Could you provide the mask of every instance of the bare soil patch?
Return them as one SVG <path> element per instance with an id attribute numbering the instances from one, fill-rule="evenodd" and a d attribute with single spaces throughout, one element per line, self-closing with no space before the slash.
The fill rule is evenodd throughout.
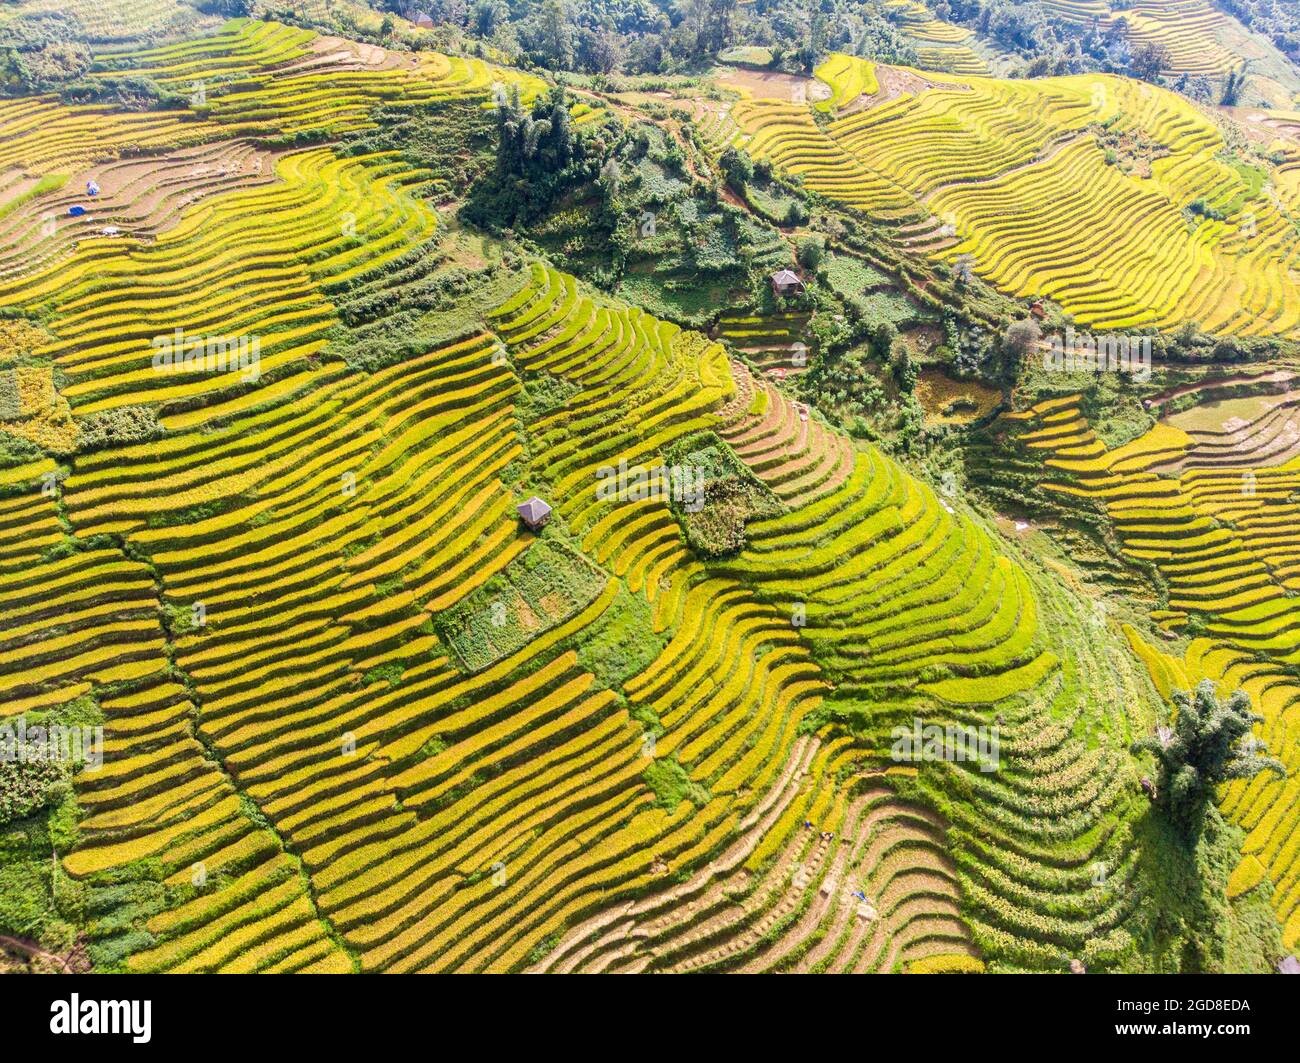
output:
<path id="1" fill-rule="evenodd" d="M 740 68 L 723 68 L 716 76 L 717 82 L 725 87 L 740 88 L 756 99 L 775 99 L 791 102 L 814 102 L 831 98 L 831 88 L 817 79 L 771 71 L 764 71 Z"/>

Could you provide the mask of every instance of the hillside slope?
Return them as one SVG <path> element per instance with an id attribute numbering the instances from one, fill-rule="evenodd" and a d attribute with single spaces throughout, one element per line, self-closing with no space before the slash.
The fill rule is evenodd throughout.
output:
<path id="1" fill-rule="evenodd" d="M 1171 969 L 1182 951 L 1131 744 L 1163 719 L 1170 678 L 1245 672 L 1264 699 L 1281 678 L 1202 651 L 1165 664 L 1067 569 L 1000 531 L 974 497 L 931 486 L 905 458 L 837 425 L 720 344 L 582 282 L 508 231 L 493 239 L 447 223 L 463 147 L 426 165 L 364 141 L 385 114 L 471 120 L 546 89 L 544 79 L 475 57 L 393 51 L 243 18 L 204 38 L 101 55 L 97 79 L 134 73 L 189 96 L 189 106 L 137 110 L 29 96 L 0 102 L 3 459 L 0 472 L 0 719 L 36 714 L 103 720 L 106 756 L 47 823 L 90 959 L 100 971 L 802 971 Z M 823 189 L 900 222 L 951 209 L 961 241 L 1003 287 L 1049 295 L 1095 321 L 1161 322 L 1226 292 L 1247 300 L 1238 314 L 1213 301 L 1223 327 L 1289 333 L 1294 301 L 1273 282 L 1293 254 L 1280 217 L 1260 213 L 1258 249 L 1231 254 L 1225 221 L 1180 232 L 1166 214 L 1203 179 L 1232 219 L 1253 200 L 1192 105 L 1114 78 L 918 83 L 921 74 L 853 62 L 826 71 L 842 110 L 823 130 L 809 111 L 759 100 L 737 102 L 709 135 L 818 178 L 822 148 L 834 155 Z M 1060 187 L 1081 171 L 1112 182 L 1114 219 L 1087 235 L 1119 251 L 1100 266 L 1088 243 L 1072 263 L 969 195 L 1037 174 L 1065 232 L 1078 221 Z M 1229 809 L 1259 809 L 1235 889 L 1243 897 L 1269 878 L 1280 919 L 1293 937 L 1294 867 L 1273 827 L 1290 799 L 1260 780 L 1227 795 Z M 1089 108 L 1098 85 L 1106 118 L 1162 129 L 1173 147 L 1141 178 L 1100 170 Z M 1150 463 L 1180 460 L 1173 432 L 1071 466 L 1091 488 L 1144 488 Z M 1280 590 L 1213 619 L 1273 648 L 1289 624 Z M 1174 305 L 1136 219 L 1145 219 L 1204 269 Z M 557 93 L 553 125 L 519 112 L 524 146 L 601 119 L 602 109 Z M 551 507 L 548 523 L 520 520 L 519 505 L 536 496 Z M 1039 407 L 1009 423 L 1038 429 Z M 1243 594 L 1263 586 L 1246 561 Z M 906 748 L 927 727 L 941 739 Z"/>

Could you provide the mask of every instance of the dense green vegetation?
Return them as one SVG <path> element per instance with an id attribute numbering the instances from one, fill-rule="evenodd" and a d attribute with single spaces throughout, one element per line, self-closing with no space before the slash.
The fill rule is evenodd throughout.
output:
<path id="1" fill-rule="evenodd" d="M 1268 971 L 1268 958 L 1282 951 L 1275 922 L 1267 916 L 1267 886 L 1249 892 L 1245 897 L 1229 902 L 1226 888 L 1244 839 L 1241 830 L 1227 823 L 1214 803 L 1216 788 L 1233 779 L 1249 779 L 1266 770 L 1286 776 L 1282 763 L 1266 755 L 1261 743 L 1250 736 L 1252 725 L 1263 720 L 1250 712 L 1249 695 L 1239 690 L 1220 700 L 1208 680 L 1191 692 L 1174 692 L 1175 711 L 1169 725 L 1133 744 L 1135 753 L 1151 754 L 1160 766 L 1157 794 L 1143 828 L 1147 838 L 1146 859 L 1158 892 L 1149 910 L 1153 948 L 1164 969 L 1188 972 Z"/>
<path id="2" fill-rule="evenodd" d="M 94 700 L 85 696 L 53 711 L 28 713 L 23 717 L 21 735 L 12 719 L 0 725 L 0 930 L 56 954 L 68 954 L 76 943 L 78 928 L 87 918 L 85 888 L 61 869 L 58 856 L 68 851 L 76 841 L 78 808 L 72 785 L 72 776 L 86 764 L 87 743 L 57 740 L 57 728 L 86 728 L 88 734 L 103 724 L 103 716 Z M 103 757 L 101 734 L 99 748 L 89 748 L 93 756 Z"/>
<path id="3" fill-rule="evenodd" d="M 466 6 L 438 0 L 430 5 L 434 20 L 460 27 L 465 33 L 523 61 L 548 68 L 607 75 L 616 73 L 665 75 L 694 70 L 741 44 L 765 51 L 774 67 L 809 73 L 826 50 L 856 47 L 861 55 L 904 63 L 915 61 L 913 48 L 879 9 L 843 0 L 824 0 L 794 7 L 769 0 L 743 5 L 733 0 L 690 0 L 681 4 L 658 0 L 602 0 L 569 3 L 564 0 L 543 0 L 528 4 L 508 4 L 501 0 L 482 0 Z"/>
<path id="4" fill-rule="evenodd" d="M 1212 804 L 1217 787 L 1234 779 L 1249 779 L 1266 769 L 1285 777 L 1285 768 L 1277 758 L 1268 757 L 1261 742 L 1251 736 L 1252 726 L 1264 720 L 1250 711 L 1250 697 L 1240 689 L 1227 699 L 1219 700 L 1211 683 L 1205 680 L 1193 693 L 1175 692 L 1175 710 L 1170 724 L 1156 735 L 1143 738 L 1134 744 L 1134 752 L 1152 753 L 1159 762 L 1161 771 L 1157 803 L 1184 834 L 1191 839 L 1204 830 L 1207 816 L 1218 815 Z"/>

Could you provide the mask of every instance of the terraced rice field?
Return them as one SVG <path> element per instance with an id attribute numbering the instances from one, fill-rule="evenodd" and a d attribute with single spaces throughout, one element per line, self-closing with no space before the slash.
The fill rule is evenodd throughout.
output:
<path id="1" fill-rule="evenodd" d="M 796 374 L 807 368 L 809 356 L 809 337 L 805 331 L 810 316 L 807 312 L 784 312 L 767 315 L 740 313 L 723 314 L 718 320 L 717 337 L 745 354 L 758 366 L 781 375 Z"/>
<path id="2" fill-rule="evenodd" d="M 1090 329 L 1171 328 L 1190 317 L 1211 332 L 1294 337 L 1300 324 L 1300 311 L 1291 274 L 1299 250 L 1290 217 L 1294 195 L 1283 166 L 1256 187 L 1221 157 L 1226 145 L 1217 125 L 1184 98 L 1148 85 L 1103 75 L 1011 81 L 875 67 L 860 77 L 901 79 L 901 90 L 846 110 L 823 129 L 807 108 L 771 100 L 739 100 L 703 130 L 718 150 L 732 143 L 801 177 L 811 189 L 904 227 L 911 244 L 949 262 L 969 254 L 974 274 L 1014 296 L 1050 298 Z M 1097 137 L 1099 127 L 1142 134 L 1152 142 L 1148 177 L 1110 165 Z M 842 98 L 857 85 L 850 67 L 864 61 L 837 56 L 825 73 Z M 1197 198 L 1225 216 L 1223 221 L 1185 215 L 1184 209 Z"/>
<path id="3" fill-rule="evenodd" d="M 541 80 L 476 59 L 421 53 L 418 61 L 391 61 L 383 50 L 320 37 L 312 32 L 275 23 L 235 19 L 212 35 L 154 49 L 102 53 L 100 76 L 109 77 L 128 71 L 149 77 L 161 85 L 191 95 L 189 111 L 117 112 L 105 105 L 64 106 L 45 96 L 2 100 L 0 122 L 6 138 L 0 168 L 20 167 L 26 174 L 68 174 L 89 163 L 121 155 L 126 148 L 136 151 L 188 146 L 239 135 L 282 135 L 310 130 L 336 133 L 369 125 L 368 111 L 379 102 L 400 100 L 413 106 L 438 100 L 476 97 L 490 107 L 492 85 L 519 86 L 526 100 L 541 89 Z"/>
<path id="4" fill-rule="evenodd" d="M 195 25 L 215 25 L 220 21 L 199 15 L 195 9 L 176 0 L 115 0 L 111 3 L 100 3 L 95 0 L 20 0 L 16 3 L 6 5 L 0 16 L 0 27 L 6 22 L 30 16 L 63 15 L 74 20 L 85 40 L 98 43 L 112 43 L 143 38 L 149 35 L 193 29 Z"/>
<path id="5" fill-rule="evenodd" d="M 1164 46 L 1168 57 L 1163 72 L 1173 75 L 1188 74 L 1220 78 L 1242 63 L 1222 41 L 1220 32 L 1229 21 L 1223 12 L 1204 0 L 1140 0 L 1128 6 L 1112 6 L 1100 0 L 1044 0 L 1044 9 L 1052 17 L 1079 24 L 1090 24 L 1095 20 L 1104 31 L 1118 26 L 1131 45 L 1150 44 Z"/>
<path id="6" fill-rule="evenodd" d="M 836 53 L 817 69 L 817 77 L 831 87 L 832 93 L 828 99 L 819 103 L 820 108 L 826 110 L 841 110 L 853 105 L 864 95 L 869 96 L 875 95 L 879 90 L 872 63 L 856 61 L 853 57 Z"/>
<path id="7" fill-rule="evenodd" d="M 1242 892 L 1268 876 L 1274 886 L 1273 902 L 1289 949 L 1300 940 L 1300 867 L 1294 843 L 1296 821 L 1297 729 L 1300 725 L 1300 688 L 1282 667 L 1296 664 L 1294 595 L 1297 588 L 1294 494 L 1300 470 L 1300 437 L 1294 396 L 1288 392 L 1258 399 L 1215 426 L 1180 428 L 1164 422 L 1126 445 L 1109 450 L 1095 437 L 1075 398 L 1053 399 L 1007 418 L 1022 446 L 1038 453 L 1049 474 L 1045 489 L 1100 501 L 1129 557 L 1155 565 L 1168 587 L 1168 603 L 1152 615 L 1165 629 L 1181 631 L 1193 616 L 1201 617 L 1207 637 L 1193 639 L 1184 657 L 1173 657 L 1129 632 L 1163 694 L 1209 678 L 1225 690 L 1247 689 L 1257 712 L 1266 717 L 1256 732 L 1285 763 L 1288 777 L 1264 776 L 1225 788 L 1223 809 L 1249 832 L 1242 863 L 1233 876 L 1234 889 Z"/>
<path id="8" fill-rule="evenodd" d="M 431 175 L 399 151 L 337 151 L 339 135 L 370 128 L 377 105 L 490 107 L 497 83 L 536 96 L 544 82 L 481 60 L 353 45 L 279 23 L 235 19 L 207 38 L 107 55 L 107 65 L 196 93 L 190 109 L 117 114 L 33 97 L 0 103 L 0 303 L 10 314 L 0 338 L 20 363 L 0 376 L 0 420 L 42 453 L 0 463 L 0 720 L 87 703 L 105 718 L 104 767 L 75 776 L 78 830 L 60 869 L 86 890 L 85 938 L 100 969 L 148 972 L 1048 971 L 1133 965 L 1150 898 L 1135 835 L 1146 807 L 1129 744 L 1150 731 L 1174 680 L 1239 678 L 1264 701 L 1270 728 L 1293 728 L 1286 676 L 1248 655 L 1279 652 L 1289 621 L 1293 478 L 1288 399 L 1223 432 L 1162 427 L 1116 453 L 1101 447 L 1072 400 L 1034 408 L 1010 422 L 1059 475 L 1051 488 L 1103 498 L 1128 548 L 1162 566 L 1175 592 L 1161 620 L 1176 628 L 1230 577 L 1239 588 L 1184 659 L 1165 658 L 994 527 L 970 503 L 794 399 L 776 368 L 809 325 L 807 313 L 724 313 L 712 340 L 599 291 L 542 259 L 513 252 L 455 292 L 455 327 L 367 363 L 350 347 L 351 308 L 435 293 L 439 211 L 421 193 Z M 998 280 L 1092 307 L 1101 320 L 1155 320 L 1169 299 L 1159 272 L 1107 303 L 1088 248 L 1072 273 L 1039 261 L 962 196 L 1067 158 L 1090 167 L 1090 85 L 1113 85 L 1109 116 L 1160 124 L 1177 147 L 1151 183 L 1181 193 L 1211 174 L 1222 205 L 1239 192 L 1199 114 L 1111 78 L 1011 83 L 963 76 L 925 85 L 841 56 L 826 66 L 831 123 L 778 99 L 746 99 L 696 112 L 713 146 L 736 142 L 803 175 L 808 186 L 903 222 L 948 209 Z M 1279 918 L 1294 943 L 1296 891 L 1290 784 L 1258 780 L 1230 792 L 1224 805 L 1252 834 L 1234 890 L 1271 878 Z M 650 468 L 726 456 L 702 503 L 739 545 L 709 550 L 681 497 L 603 490 L 612 468 Z M 158 341 L 180 336 L 256 339 L 256 368 L 160 370 Z M 991 760 L 898 754 L 898 740 L 924 724 L 997 735 Z M 1262 332 L 1293 327 L 1279 289 L 1230 289 L 1283 300 L 1269 326 L 1248 300 L 1235 322 Z M 1241 452 L 1268 459 L 1246 504 L 1231 494 Z M 1229 275 L 1206 232 L 1193 239 L 1213 283 Z M 517 506 L 535 494 L 552 507 L 544 528 L 521 522 Z M 104 443 L 101 426 L 141 423 L 152 430 Z M 1284 240 L 1266 221 L 1259 276 Z M 738 485 L 765 503 L 745 510 L 726 491 Z"/>
<path id="9" fill-rule="evenodd" d="M 937 19 L 929 7 L 917 0 L 890 0 L 885 6 L 886 11 L 899 25 L 904 35 L 912 40 L 921 66 L 927 70 L 976 75 L 989 73 L 988 64 L 980 54 L 968 46 L 975 34 L 970 29 Z"/>
<path id="10" fill-rule="evenodd" d="M 876 786 L 835 807 L 828 821 L 833 830 L 816 830 L 811 821 L 797 822 L 801 810 L 817 807 L 819 793 L 827 787 L 819 742 L 801 742 L 772 799 L 741 823 L 741 835 L 727 851 L 687 883 L 613 909 L 580 924 L 534 971 L 560 973 L 737 971 L 842 972 L 889 971 L 934 958 L 964 957 L 977 969 L 982 969 L 959 913 L 959 887 L 942 849 L 942 827 L 923 809 L 898 802 L 887 788 Z M 775 856 L 754 870 L 751 859 L 759 846 L 768 847 Z"/>

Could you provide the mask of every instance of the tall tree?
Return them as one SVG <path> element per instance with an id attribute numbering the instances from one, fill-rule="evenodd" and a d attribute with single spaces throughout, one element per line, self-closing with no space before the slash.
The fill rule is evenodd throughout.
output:
<path id="1" fill-rule="evenodd" d="M 572 69 L 576 58 L 575 45 L 575 29 L 573 19 L 568 7 L 562 0 L 545 0 L 539 12 L 539 32 L 538 43 L 541 56 L 552 69 Z"/>
<path id="2" fill-rule="evenodd" d="M 712 56 L 727 47 L 731 37 L 731 22 L 738 0 L 680 0 L 677 6 L 683 25 L 688 29 L 696 59 Z"/>
<path id="3" fill-rule="evenodd" d="M 1221 702 L 1209 680 L 1203 680 L 1193 693 L 1178 691 L 1172 695 L 1176 710 L 1171 725 L 1133 744 L 1133 751 L 1154 753 L 1162 767 L 1157 801 L 1166 809 L 1172 821 L 1188 836 L 1198 833 L 1217 786 L 1230 780 L 1251 778 L 1265 769 L 1286 776 L 1283 763 L 1267 755 L 1263 743 L 1251 736 L 1252 725 L 1263 720 L 1251 711 L 1250 697 L 1240 689 Z"/>
<path id="4" fill-rule="evenodd" d="M 1220 101 L 1223 106 L 1236 106 L 1246 82 L 1246 69 L 1244 65 L 1230 71 L 1225 81 Z"/>

